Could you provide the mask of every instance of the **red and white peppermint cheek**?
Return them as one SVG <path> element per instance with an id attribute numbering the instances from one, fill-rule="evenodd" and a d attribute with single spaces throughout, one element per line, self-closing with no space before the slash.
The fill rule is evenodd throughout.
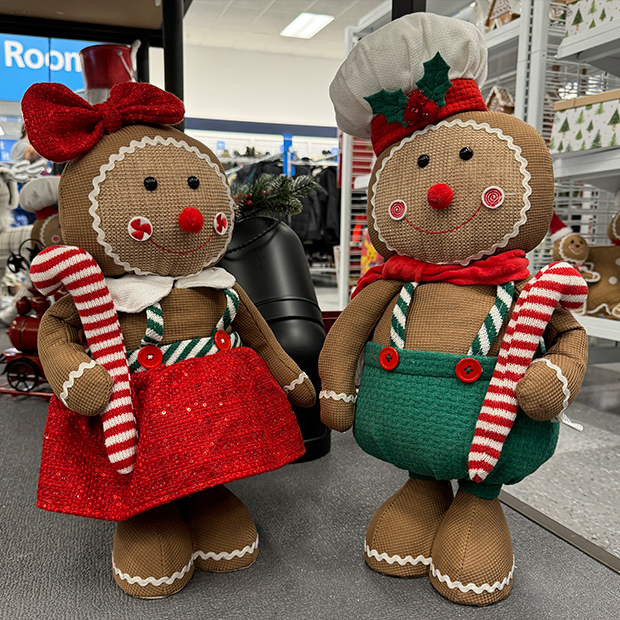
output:
<path id="1" fill-rule="evenodd" d="M 505 192 L 501 187 L 495 186 L 490 186 L 483 191 L 482 196 L 482 202 L 484 206 L 491 209 L 495 209 L 502 205 L 504 201 L 505 197 Z"/>
<path id="2" fill-rule="evenodd" d="M 406 216 L 407 212 L 407 207 L 406 203 L 402 200 L 394 200 L 390 205 L 388 211 L 391 218 L 396 221 L 400 221 Z"/>
<path id="3" fill-rule="evenodd" d="M 128 234 L 134 239 L 138 241 L 146 241 L 152 236 L 153 230 L 152 224 L 148 218 L 138 216 L 131 219 L 128 224 Z"/>
<path id="4" fill-rule="evenodd" d="M 213 227 L 215 231 L 218 235 L 224 235 L 228 231 L 229 225 L 228 216 L 222 212 L 218 212 L 215 216 L 213 222 Z"/>

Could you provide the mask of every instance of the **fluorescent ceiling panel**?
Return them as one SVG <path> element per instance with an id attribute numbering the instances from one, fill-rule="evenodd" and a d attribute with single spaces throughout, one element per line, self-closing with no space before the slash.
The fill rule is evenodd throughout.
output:
<path id="1" fill-rule="evenodd" d="M 310 39 L 315 35 L 332 21 L 334 20 L 334 16 L 321 14 L 306 13 L 302 13 L 297 17 L 287 26 L 280 32 L 280 36 Z"/>

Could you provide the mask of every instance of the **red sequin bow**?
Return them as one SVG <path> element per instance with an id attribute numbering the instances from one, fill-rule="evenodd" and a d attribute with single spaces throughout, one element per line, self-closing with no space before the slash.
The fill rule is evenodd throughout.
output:
<path id="1" fill-rule="evenodd" d="M 56 83 L 40 83 L 32 85 L 25 93 L 22 102 L 22 110 L 29 141 L 38 153 L 52 161 L 62 162 L 82 156 L 94 147 L 104 134 L 111 134 L 127 124 L 159 124 L 170 125 L 178 123 L 183 119 L 185 110 L 182 102 L 175 96 L 147 83 L 124 82 L 112 88 L 109 98 L 103 103 L 92 105 L 63 85 Z"/>

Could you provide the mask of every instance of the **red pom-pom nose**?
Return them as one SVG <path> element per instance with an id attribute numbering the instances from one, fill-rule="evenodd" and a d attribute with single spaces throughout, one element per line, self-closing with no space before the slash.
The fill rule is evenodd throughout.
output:
<path id="1" fill-rule="evenodd" d="M 189 233 L 198 233 L 202 230 L 204 223 L 204 218 L 201 212 L 195 208 L 188 207 L 183 210 L 179 216 L 179 224 L 182 230 Z"/>
<path id="2" fill-rule="evenodd" d="M 435 184 L 428 189 L 427 196 L 427 200 L 430 206 L 437 210 L 447 208 L 451 203 L 453 199 L 453 190 L 446 184 Z"/>

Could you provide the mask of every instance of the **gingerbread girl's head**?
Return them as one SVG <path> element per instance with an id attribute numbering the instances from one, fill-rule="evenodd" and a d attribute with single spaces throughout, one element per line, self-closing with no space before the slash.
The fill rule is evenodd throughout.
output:
<path id="1" fill-rule="evenodd" d="M 62 175 L 59 190 L 59 215 L 64 243 L 85 249 L 94 257 L 106 276 L 117 276 L 127 272 L 173 276 L 191 275 L 217 263 L 223 256 L 232 236 L 233 203 L 222 167 L 212 152 L 202 144 L 168 125 L 180 122 L 184 114 L 183 105 L 176 97 L 148 84 L 125 83 L 114 88 L 106 102 L 92 106 L 59 84 L 36 84 L 26 94 L 22 105 L 29 136 L 37 151 L 53 161 L 69 161 Z"/>
<path id="2" fill-rule="evenodd" d="M 377 158 L 369 184 L 368 217 L 370 239 L 384 259 L 397 254 L 436 264 L 455 263 L 463 264 L 508 250 L 530 251 L 543 239 L 551 219 L 553 196 L 553 175 L 550 156 L 542 138 L 533 128 L 515 117 L 487 111 L 479 90 L 487 75 L 487 46 L 481 33 L 471 24 L 431 14 L 415 13 L 395 21 L 361 40 L 338 71 L 330 90 L 340 128 L 354 135 L 371 139 Z"/>

